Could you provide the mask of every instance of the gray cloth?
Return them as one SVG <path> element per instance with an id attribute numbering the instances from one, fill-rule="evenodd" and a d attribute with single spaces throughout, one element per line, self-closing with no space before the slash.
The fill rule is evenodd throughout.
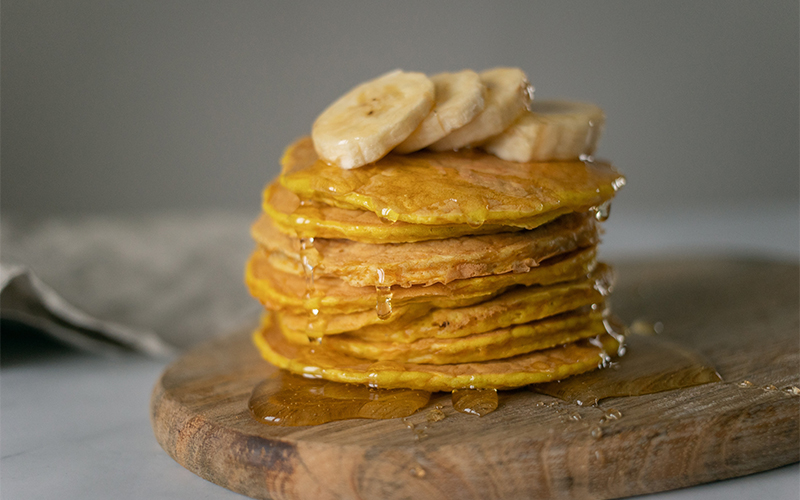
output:
<path id="1" fill-rule="evenodd" d="M 0 219 L 1 267 L 0 278 L 0 317 L 27 323 L 77 347 L 97 352 L 111 352 L 121 349 L 134 350 L 156 356 L 168 355 L 211 337 L 223 335 L 252 323 L 261 308 L 247 292 L 243 282 L 243 266 L 253 246 L 248 230 L 254 215 L 225 212 L 211 212 L 202 214 L 174 213 L 146 216 L 90 216 L 32 221 L 4 214 Z"/>

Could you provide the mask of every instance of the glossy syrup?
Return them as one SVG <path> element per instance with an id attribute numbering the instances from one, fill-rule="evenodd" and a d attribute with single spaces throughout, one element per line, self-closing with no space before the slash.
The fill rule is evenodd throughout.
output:
<path id="1" fill-rule="evenodd" d="M 274 376 L 265 380 L 255 387 L 250 397 L 248 405 L 251 415 L 260 422 L 271 425 L 282 426 L 298 426 L 317 425 L 333 421 L 358 418 L 375 419 L 403 418 L 412 415 L 428 403 L 431 393 L 426 391 L 401 389 L 389 390 L 332 382 L 321 379 L 304 378 L 281 371 Z"/>
<path id="2" fill-rule="evenodd" d="M 529 386 L 534 391 L 556 397 L 567 402 L 579 405 L 594 405 L 606 398 L 646 395 L 721 381 L 721 377 L 711 363 L 697 352 L 665 339 L 653 336 L 629 335 L 626 339 L 626 348 L 630 354 L 616 362 L 609 362 L 605 369 L 569 378 L 563 381 Z"/>
<path id="3" fill-rule="evenodd" d="M 404 365 L 389 361 L 379 361 L 370 366 L 370 386 L 351 385 L 298 376 L 282 371 L 259 384 L 252 392 L 249 403 L 250 413 L 259 421 L 270 425 L 289 426 L 316 425 L 337 420 L 357 418 L 383 419 L 408 417 L 426 406 L 431 396 L 429 391 L 378 388 L 378 374 L 383 371 L 404 371 Z M 601 354 L 598 364 L 602 369 L 556 382 L 528 386 L 533 391 L 549 395 L 579 406 L 595 405 L 601 400 L 614 397 L 639 396 L 722 381 L 721 377 L 710 362 L 697 352 L 665 339 L 654 336 L 629 335 L 626 339 L 626 348 L 632 353 L 615 361 L 605 352 Z M 498 391 L 491 389 L 464 389 L 452 391 L 452 408 L 459 412 L 480 416 L 490 413 L 498 408 Z M 426 413 L 428 423 L 441 421 L 447 416 L 438 405 Z M 622 413 L 612 408 L 607 410 L 599 425 L 622 417 Z M 582 420 L 581 414 L 562 408 L 564 423 Z M 592 438 L 600 439 L 603 434 L 602 428 L 595 426 L 590 429 Z M 793 387 L 780 389 L 793 396 L 800 395 L 800 389 Z M 740 381 L 738 387 L 757 387 L 749 381 Z M 558 402 L 547 404 L 540 401 L 535 406 L 559 406 Z M 423 429 L 415 435 L 415 440 L 423 437 Z M 779 389 L 776 387 L 763 387 L 765 391 Z M 615 330 L 609 325 L 610 333 Z"/>
<path id="4" fill-rule="evenodd" d="M 596 219 L 600 222 L 604 222 L 610 217 L 611 204 L 610 200 L 603 203 L 594 209 L 594 214 Z"/>
<path id="5" fill-rule="evenodd" d="M 453 408 L 460 412 L 479 416 L 483 416 L 496 410 L 498 406 L 498 393 L 496 389 L 460 389 L 452 391 L 452 402 Z"/>
<path id="6" fill-rule="evenodd" d="M 376 285 L 376 306 L 375 308 L 378 318 L 382 320 L 388 319 L 392 313 L 392 293 L 391 286 L 385 284 L 386 280 L 385 272 L 382 268 L 377 270 L 378 278 L 378 285 Z"/>
<path id="7" fill-rule="evenodd" d="M 321 296 L 317 292 L 315 282 L 315 266 L 312 262 L 311 257 L 311 253 L 314 249 L 314 237 L 306 237 L 298 234 L 300 242 L 299 255 L 305 280 L 305 288 L 304 305 L 308 313 L 307 331 L 312 335 L 319 339 L 323 335 L 327 325 L 320 313 L 321 305 Z"/>
<path id="8" fill-rule="evenodd" d="M 391 287 L 387 286 L 377 286 L 376 289 L 377 298 L 376 305 L 376 313 L 379 319 L 384 320 L 390 317 L 392 312 L 392 294 Z"/>
<path id="9" fill-rule="evenodd" d="M 305 378 L 281 371 L 274 376 L 262 382 L 253 390 L 249 403 L 250 413 L 259 421 L 271 425 L 288 426 L 317 425 L 332 421 L 356 418 L 383 419 L 408 417 L 426 406 L 431 396 L 427 391 L 399 389 L 379 389 L 376 382 L 372 387 L 331 382 L 321 379 Z M 553 396 L 578 406 L 595 405 L 601 400 L 614 397 L 639 396 L 721 381 L 721 377 L 710 363 L 698 353 L 667 340 L 651 336 L 632 335 L 627 337 L 627 348 L 632 354 L 612 362 L 607 355 L 601 357 L 599 364 L 605 368 L 561 381 L 529 386 L 532 391 Z M 460 412 L 480 416 L 490 413 L 498 408 L 498 391 L 491 389 L 463 389 L 453 391 L 451 396 L 453 409 Z M 447 416 L 438 404 L 425 416 L 428 422 L 438 422 Z M 402 370 L 402 365 L 391 362 L 376 362 L 374 366 L 375 376 L 381 370 Z M 607 410 L 600 423 L 621 418 L 621 411 L 612 408 Z M 580 414 L 564 410 L 564 421 L 581 421 Z M 602 436 L 603 429 L 591 427 L 591 437 L 598 439 Z M 784 389 L 790 395 L 800 395 L 800 389 L 793 387 Z M 746 381 L 738 383 L 741 388 L 754 385 Z M 540 401 L 537 406 L 547 405 Z"/>

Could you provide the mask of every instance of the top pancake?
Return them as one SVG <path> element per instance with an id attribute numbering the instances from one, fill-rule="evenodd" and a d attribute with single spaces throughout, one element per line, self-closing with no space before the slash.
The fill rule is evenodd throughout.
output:
<path id="1" fill-rule="evenodd" d="M 464 224 L 475 227 L 487 224 L 512 225 L 516 221 L 545 215 L 552 212 L 586 211 L 611 199 L 618 188 L 625 184 L 624 177 L 609 165 L 601 162 L 567 161 L 520 163 L 506 161 L 478 150 L 439 153 L 421 152 L 408 155 L 389 155 L 375 163 L 354 170 L 345 170 L 318 159 L 311 140 L 306 137 L 289 146 L 282 160 L 281 185 L 294 193 L 302 200 L 318 201 L 330 206 L 371 212 L 384 219 L 424 225 Z"/>

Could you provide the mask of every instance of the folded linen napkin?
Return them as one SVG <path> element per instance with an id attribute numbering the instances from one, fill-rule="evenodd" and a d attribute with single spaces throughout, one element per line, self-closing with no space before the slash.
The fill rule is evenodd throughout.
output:
<path id="1" fill-rule="evenodd" d="M 168 356 L 205 339 L 226 334 L 253 323 L 259 307 L 249 298 L 242 282 L 243 264 L 252 247 L 248 230 L 250 215 L 227 212 L 202 213 L 174 213 L 134 216 L 91 216 L 29 220 L 4 214 L 0 220 L 1 263 L 0 268 L 0 318 L 26 323 L 78 348 L 101 353 L 132 350 L 155 356 Z"/>

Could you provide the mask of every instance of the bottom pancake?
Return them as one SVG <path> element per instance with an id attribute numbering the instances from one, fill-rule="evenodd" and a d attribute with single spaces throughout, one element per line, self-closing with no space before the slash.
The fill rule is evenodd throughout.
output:
<path id="1" fill-rule="evenodd" d="M 622 337 L 613 332 L 561 346 L 494 361 L 438 365 L 403 363 L 388 361 L 375 362 L 325 350 L 314 344 L 299 346 L 289 343 L 272 320 L 271 315 L 267 314 L 252 339 L 265 359 L 274 365 L 300 375 L 353 384 L 363 384 L 384 388 L 403 388 L 433 391 L 449 391 L 466 388 L 489 389 L 510 389 L 536 383 L 558 380 L 595 369 L 611 356 L 616 354 L 621 345 Z"/>

